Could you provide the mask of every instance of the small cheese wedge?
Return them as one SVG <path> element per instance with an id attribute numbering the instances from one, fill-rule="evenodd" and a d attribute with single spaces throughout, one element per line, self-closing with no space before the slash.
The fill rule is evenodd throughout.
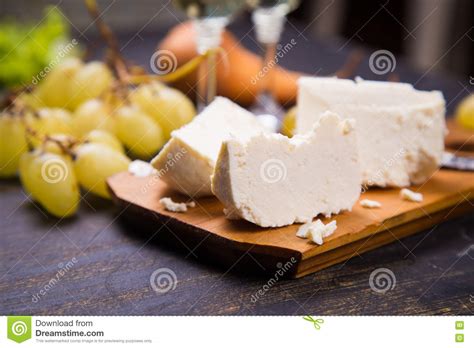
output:
<path id="1" fill-rule="evenodd" d="M 412 191 L 406 188 L 403 188 L 400 192 L 400 197 L 404 200 L 410 201 L 413 202 L 422 202 L 423 200 L 423 194 Z"/>
<path id="2" fill-rule="evenodd" d="M 302 238 L 309 238 L 313 242 L 319 245 L 322 245 L 325 238 L 333 234 L 337 227 L 337 222 L 334 220 L 325 225 L 320 219 L 313 222 L 309 222 L 301 226 L 297 231 L 296 236 Z"/>
<path id="3" fill-rule="evenodd" d="M 356 122 L 356 131 L 359 147 L 359 156 L 362 170 L 363 184 L 369 186 L 389 186 L 402 187 L 421 183 L 427 180 L 440 165 L 444 148 L 445 122 L 445 101 L 440 91 L 421 91 L 414 89 L 412 85 L 403 83 L 367 81 L 359 79 L 355 81 L 335 78 L 322 78 L 304 77 L 299 80 L 298 105 L 296 124 L 296 133 L 303 133 L 328 110 L 338 113 L 342 118 L 354 118 Z"/>
<path id="4" fill-rule="evenodd" d="M 165 210 L 172 212 L 179 212 L 177 213 L 186 212 L 189 206 L 190 209 L 191 208 L 195 207 L 195 201 L 180 203 L 174 201 L 169 197 L 164 197 L 159 200 L 159 201 L 161 205 L 165 208 Z"/>
<path id="5" fill-rule="evenodd" d="M 310 228 L 310 238 L 313 243 L 320 245 L 322 245 L 324 241 L 324 238 L 328 237 L 333 234 L 336 229 L 337 229 L 337 225 L 336 221 L 332 221 L 329 223 L 325 225 L 318 219 L 312 228 Z"/>
<path id="6" fill-rule="evenodd" d="M 159 154 L 150 162 L 158 170 L 158 174 L 161 179 L 174 189 L 192 197 L 212 195 L 210 177 L 213 172 L 221 144 L 225 140 L 231 137 L 244 140 L 267 130 L 256 119 L 254 115 L 226 98 L 217 97 L 210 105 L 194 118 L 192 122 L 171 133 L 171 138 Z"/>
<path id="7" fill-rule="evenodd" d="M 307 134 L 289 138 L 280 134 L 260 134 L 246 141 L 233 139 L 223 142 L 212 180 L 212 191 L 225 206 L 227 214 L 233 217 L 237 216 L 263 227 L 275 227 L 287 225 L 297 222 L 308 222 L 320 213 L 327 216 L 346 210 L 350 210 L 359 197 L 361 189 L 361 177 L 358 159 L 355 133 L 350 119 L 342 121 L 335 113 L 326 113 Z"/>
<path id="8" fill-rule="evenodd" d="M 360 201 L 360 205 L 365 208 L 372 209 L 381 208 L 382 206 L 383 205 L 379 202 L 374 200 L 364 199 Z"/>

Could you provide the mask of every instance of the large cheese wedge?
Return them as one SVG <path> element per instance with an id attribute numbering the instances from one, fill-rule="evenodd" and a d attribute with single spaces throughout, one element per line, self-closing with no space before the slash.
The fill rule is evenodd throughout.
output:
<path id="1" fill-rule="evenodd" d="M 361 189 L 361 177 L 358 159 L 355 134 L 351 120 L 342 121 L 335 113 L 325 113 L 307 134 L 289 138 L 280 134 L 260 134 L 246 141 L 233 139 L 223 142 L 212 179 L 212 191 L 225 206 L 225 213 L 230 218 L 240 217 L 263 227 L 274 227 L 311 221 L 314 217 L 320 214 L 327 216 L 346 210 L 350 210 L 359 197 Z"/>
<path id="2" fill-rule="evenodd" d="M 158 171 L 159 177 L 174 189 L 192 197 L 212 195 L 210 177 L 213 172 L 221 144 L 225 140 L 231 137 L 244 140 L 266 131 L 256 119 L 254 115 L 224 97 L 218 97 L 198 115 L 190 123 L 171 133 L 171 138 L 161 151 L 151 162 Z"/>
<path id="3" fill-rule="evenodd" d="M 364 81 L 360 80 L 356 81 L 332 78 L 316 78 L 306 77 L 299 80 L 298 107 L 296 126 L 296 133 L 304 132 L 327 111 L 333 111 L 345 118 L 354 118 L 362 171 L 363 183 L 369 186 L 395 186 L 400 187 L 421 183 L 428 179 L 440 165 L 444 148 L 445 120 L 445 100 L 439 91 L 417 91 L 410 84 L 387 82 Z"/>

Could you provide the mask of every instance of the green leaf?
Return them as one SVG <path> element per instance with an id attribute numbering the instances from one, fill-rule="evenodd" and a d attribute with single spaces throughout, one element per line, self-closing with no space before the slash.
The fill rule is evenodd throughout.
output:
<path id="1" fill-rule="evenodd" d="M 15 87 L 30 84 L 33 77 L 54 60 L 58 60 L 58 55 L 60 48 L 66 44 L 71 42 L 70 31 L 69 27 L 65 20 L 63 15 L 57 7 L 47 7 L 45 10 L 45 18 L 41 21 L 39 25 L 20 23 L 6 19 L 0 22 L 0 61 L 2 65 L 2 69 L 0 69 L 0 86 L 7 87 Z M 74 55 L 77 54 L 77 49 L 72 51 Z"/>

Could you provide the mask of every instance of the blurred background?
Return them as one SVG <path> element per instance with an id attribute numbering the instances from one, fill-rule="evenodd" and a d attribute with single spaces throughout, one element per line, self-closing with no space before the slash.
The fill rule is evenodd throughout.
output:
<path id="1" fill-rule="evenodd" d="M 304 37 L 319 37 L 326 40 L 333 38 L 350 40 L 351 44 L 359 43 L 370 48 L 381 48 L 386 49 L 403 58 L 413 67 L 424 71 L 428 69 L 433 72 L 447 72 L 454 75 L 467 77 L 474 76 L 474 0 L 366 0 L 362 1 L 350 0 L 301 0 L 300 7 L 289 16 L 289 22 L 299 28 L 304 28 Z M 172 26 L 184 19 L 184 15 L 175 9 L 169 0 L 100 0 L 99 4 L 104 11 L 104 17 L 117 33 L 129 34 L 133 33 L 132 39 L 137 41 L 154 33 L 163 33 Z M 67 17 L 76 33 L 84 40 L 97 35 L 95 30 L 81 0 L 0 0 L 0 11 L 2 19 L 9 18 L 20 21 L 35 21 L 42 17 L 44 7 L 49 4 L 58 5 Z M 244 12 L 236 16 L 236 23 L 249 21 L 249 12 Z"/>

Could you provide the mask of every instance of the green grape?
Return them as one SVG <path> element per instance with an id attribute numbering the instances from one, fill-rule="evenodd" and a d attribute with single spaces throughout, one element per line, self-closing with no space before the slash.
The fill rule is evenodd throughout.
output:
<path id="1" fill-rule="evenodd" d="M 40 131 L 42 131 L 46 134 L 50 135 L 55 133 L 72 134 L 72 116 L 70 112 L 64 109 L 58 108 L 43 108 L 38 111 Z"/>
<path id="2" fill-rule="evenodd" d="M 67 58 L 60 64 L 54 67 L 37 86 L 36 93 L 38 97 L 42 102 L 45 105 L 49 107 L 66 107 L 70 101 L 71 96 L 69 92 L 71 83 L 72 80 L 83 65 L 82 61 L 76 58 Z"/>
<path id="3" fill-rule="evenodd" d="M 124 153 L 124 149 L 123 146 L 119 140 L 113 135 L 106 131 L 105 131 L 97 129 L 88 133 L 84 139 L 84 141 L 92 143 L 99 143 L 108 146 L 113 149 L 119 152 Z"/>
<path id="4" fill-rule="evenodd" d="M 30 152 L 24 152 L 20 157 L 19 164 L 19 168 L 18 172 L 19 172 L 21 183 L 25 192 L 31 195 L 35 199 L 32 192 L 36 189 L 33 182 L 29 180 L 24 180 L 27 176 L 30 164 L 31 164 L 37 155 L 40 151 L 38 148 Z"/>
<path id="5" fill-rule="evenodd" d="M 73 128 L 76 136 L 81 138 L 87 135 L 91 131 L 95 129 L 99 129 L 107 131 L 112 134 L 115 134 L 115 127 L 114 120 L 111 116 L 109 106 L 104 102 L 98 99 L 91 99 L 80 105 L 74 113 L 72 123 Z"/>
<path id="6" fill-rule="evenodd" d="M 14 177 L 17 173 L 21 155 L 28 150 L 28 146 L 26 138 L 26 133 L 25 126 L 21 119 L 7 114 L 0 114 L 0 177 L 5 178 Z"/>
<path id="7" fill-rule="evenodd" d="M 44 152 L 38 148 L 32 152 L 24 153 L 21 158 L 20 163 L 20 179 L 25 190 L 47 211 L 51 214 L 57 217 L 68 217 L 75 214 L 79 206 L 80 196 L 78 184 L 70 157 Z"/>
<path id="8" fill-rule="evenodd" d="M 110 198 L 107 188 L 106 179 L 110 176 L 119 172 L 126 171 L 130 162 L 129 158 L 123 154 L 110 148 L 102 144 L 94 143 L 86 143 L 77 148 L 74 168 L 80 184 L 85 189 L 104 198 Z"/>
<path id="9" fill-rule="evenodd" d="M 74 110 L 87 100 L 99 97 L 101 95 L 111 87 L 113 82 L 113 75 L 107 66 L 101 62 L 96 61 L 88 63 L 77 71 L 69 86 L 69 96 L 68 107 Z"/>
<path id="10" fill-rule="evenodd" d="M 458 124 L 467 129 L 474 130 L 474 94 L 470 94 L 461 101 L 456 110 L 455 117 Z"/>
<path id="11" fill-rule="evenodd" d="M 139 86 L 130 96 L 131 101 L 149 115 L 159 124 L 162 129 L 165 140 L 169 139 L 170 134 L 173 130 L 181 127 L 192 120 L 196 113 L 195 107 L 188 97 L 178 90 L 172 88 L 164 87 L 162 84 L 154 83 Z"/>
<path id="12" fill-rule="evenodd" d="M 154 155 L 164 144 L 164 140 L 161 128 L 154 122 L 152 118 L 139 109 L 133 107 L 125 106 L 118 109 L 115 115 L 116 119 L 117 135 L 120 140 L 129 150 L 132 154 L 140 158 L 148 158 Z"/>
<path id="13" fill-rule="evenodd" d="M 36 147 L 42 142 L 42 138 L 55 134 L 66 134 L 70 135 L 73 133 L 72 122 L 73 121 L 71 115 L 67 110 L 58 108 L 40 108 L 36 114 L 37 117 L 32 116 L 28 116 L 27 119 L 28 126 L 35 132 L 34 136 L 30 137 L 30 141 L 33 146 Z"/>

